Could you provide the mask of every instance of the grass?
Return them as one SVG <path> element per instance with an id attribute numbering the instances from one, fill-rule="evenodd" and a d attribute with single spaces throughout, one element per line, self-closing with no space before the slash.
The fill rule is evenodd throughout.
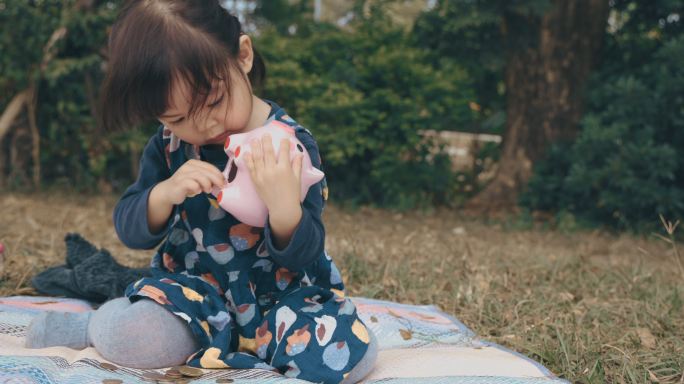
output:
<path id="1" fill-rule="evenodd" d="M 327 249 L 340 266 L 351 294 L 418 304 L 435 304 L 458 318 L 482 337 L 504 345 L 539 361 L 560 376 L 577 383 L 684 383 L 684 277 L 676 243 L 665 228 L 658 236 L 613 235 L 597 231 L 556 232 L 547 230 L 515 229 L 461 216 L 456 211 L 412 212 L 398 213 L 366 208 L 350 212 L 329 204 L 324 215 L 327 231 Z M 153 251 L 131 251 L 119 243 L 111 222 L 111 213 L 116 196 L 93 197 L 67 194 L 12 194 L 5 192 L 0 197 L 4 219 L 0 229 L 0 241 L 7 247 L 4 272 L 0 272 L 0 295 L 31 294 L 30 277 L 48 266 L 64 262 L 63 236 L 67 232 L 79 232 L 99 246 L 108 248 L 120 262 L 132 266 L 145 266 Z M 674 232 L 675 224 L 669 223 L 669 232 Z"/>

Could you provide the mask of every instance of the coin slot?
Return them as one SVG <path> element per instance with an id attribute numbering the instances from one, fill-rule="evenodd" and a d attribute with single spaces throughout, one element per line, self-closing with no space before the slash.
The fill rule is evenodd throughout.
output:
<path id="1" fill-rule="evenodd" d="M 230 183 L 235 179 L 237 172 L 237 166 L 236 166 L 234 161 L 231 161 L 228 174 L 228 182 Z"/>

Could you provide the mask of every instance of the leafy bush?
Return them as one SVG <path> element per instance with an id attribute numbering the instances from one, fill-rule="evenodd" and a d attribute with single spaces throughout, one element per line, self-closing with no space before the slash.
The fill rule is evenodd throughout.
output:
<path id="1" fill-rule="evenodd" d="M 380 9 L 375 9 L 369 17 L 357 19 L 351 29 L 344 31 L 327 24 L 303 23 L 295 36 L 285 36 L 275 28 L 261 27 L 256 46 L 266 59 L 268 73 L 266 87 L 259 95 L 277 101 L 304 125 L 312 130 L 318 139 L 334 199 L 406 207 L 424 204 L 451 202 L 454 191 L 454 179 L 445 156 L 428 157 L 428 144 L 422 141 L 418 131 L 425 129 L 455 129 L 470 125 L 472 112 L 468 105 L 472 91 L 464 69 L 449 64 L 436 71 L 426 51 L 412 44 L 406 32 L 383 18 Z M 88 189 L 110 186 L 120 190 L 130 182 L 137 165 L 137 156 L 156 124 L 142 126 L 125 133 L 113 134 L 103 131 L 96 125 L 94 103 L 106 60 L 100 54 L 106 43 L 106 31 L 116 15 L 119 2 L 94 2 L 93 8 L 83 12 L 73 12 L 74 0 L 59 2 L 29 2 L 18 0 L 0 0 L 0 22 L 7 26 L 0 37 L 0 84 L 5 91 L 0 98 L 0 108 L 6 107 L 10 97 L 25 88 L 33 78 L 38 79 L 38 125 L 41 136 L 42 181 L 47 185 L 57 183 Z M 69 34 L 56 46 L 58 54 L 38 77 L 36 69 L 51 33 L 60 26 L 65 26 Z"/>
<path id="2" fill-rule="evenodd" d="M 622 72 L 590 91 L 588 112 L 583 120 L 581 133 L 574 144 L 558 146 L 551 151 L 547 160 L 537 167 L 526 194 L 522 198 L 522 203 L 533 209 L 569 212 L 593 223 L 607 224 L 619 228 L 639 229 L 658 224 L 659 213 L 669 218 L 682 218 L 684 213 L 684 119 L 684 67 L 680 66 L 684 59 L 684 34 L 665 43 L 652 54 L 652 59 L 637 70 Z M 597 81 L 609 77 L 605 72 L 597 75 Z"/>
<path id="3" fill-rule="evenodd" d="M 4 89 L 0 97 L 0 108 L 4 108 L 15 94 L 34 84 L 37 91 L 36 119 L 41 138 L 40 158 L 43 185 L 62 184 L 77 188 L 94 190 L 98 187 L 111 185 L 122 187 L 130 181 L 130 148 L 138 148 L 142 135 L 108 133 L 96 126 L 97 95 L 105 59 L 101 53 L 107 42 L 106 30 L 113 21 L 118 9 L 117 2 L 93 2 L 92 8 L 75 10 L 76 0 L 48 1 L 0 0 L 0 24 L 7 27 L 0 36 L 0 89 Z M 40 68 L 43 52 L 53 32 L 62 26 L 67 32 L 63 39 L 57 41 L 53 48 L 55 55 L 44 68 Z M 10 144 L 6 141 L 3 146 L 4 150 Z M 24 173 L 31 172 L 25 168 Z"/>
<path id="4" fill-rule="evenodd" d="M 446 65 L 438 70 L 430 62 L 426 51 L 412 45 L 406 31 L 392 25 L 377 13 L 353 25 L 353 31 L 347 31 L 320 24 L 299 35 L 285 38 L 267 32 L 256 44 L 265 56 L 269 73 L 263 95 L 280 103 L 301 123 L 313 131 L 321 148 L 325 168 L 335 197 L 405 208 L 418 205 L 451 202 L 455 188 L 455 180 L 445 156 L 428 157 L 428 143 L 423 142 L 418 132 L 423 129 L 456 129 L 472 124 L 473 112 L 467 103 L 473 99 L 471 86 L 464 70 L 454 65 Z"/>

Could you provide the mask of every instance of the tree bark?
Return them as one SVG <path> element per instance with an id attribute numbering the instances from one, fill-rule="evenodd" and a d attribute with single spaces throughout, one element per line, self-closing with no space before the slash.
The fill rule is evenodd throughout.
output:
<path id="1" fill-rule="evenodd" d="M 20 92 L 14 96 L 0 116 L 0 142 L 9 131 L 14 121 L 21 112 L 26 103 L 28 102 L 32 95 L 31 89 L 27 89 Z"/>
<path id="2" fill-rule="evenodd" d="M 32 152 L 31 150 L 33 167 L 32 178 L 33 184 L 36 189 L 40 189 L 41 185 L 41 175 L 40 152 L 40 133 L 36 119 L 37 99 L 35 96 L 35 90 L 31 89 L 31 96 L 27 104 L 28 118 L 32 141 Z"/>
<path id="3" fill-rule="evenodd" d="M 24 106 L 26 104 L 28 116 L 29 127 L 32 139 L 32 148 L 31 153 L 33 164 L 32 180 L 35 188 L 40 188 L 41 180 L 40 153 L 40 132 L 37 122 L 36 113 L 37 115 L 38 81 L 30 72 L 29 77 L 30 80 L 28 88 L 14 96 L 0 117 L 0 144 Z M 43 55 L 41 61 L 38 65 L 39 78 L 57 53 L 55 48 L 56 44 L 65 38 L 68 32 L 67 28 L 63 25 L 54 30 L 43 49 Z M 74 5 L 71 12 L 79 12 L 91 10 L 93 6 L 93 0 L 78 0 Z M 69 11 L 65 10 L 62 14 L 62 20 L 68 16 Z M 13 152 L 11 158 L 16 160 L 18 154 Z M 0 167 L 0 172 L 4 172 L 4 167 Z M 4 181 L 4 173 L 0 181 Z M 36 69 L 30 69 L 31 72 Z M 10 164 L 14 164 L 11 160 Z"/>
<path id="4" fill-rule="evenodd" d="M 554 0 L 549 10 L 542 15 L 525 15 L 505 13 L 502 28 L 507 54 L 505 73 L 507 119 L 498 171 L 493 180 L 478 194 L 468 202 L 467 207 L 485 211 L 499 210 L 515 207 L 518 195 L 531 177 L 534 163 L 544 156 L 550 144 L 560 140 L 572 140 L 576 134 L 583 111 L 584 87 L 602 47 L 609 9 L 608 0 Z"/>

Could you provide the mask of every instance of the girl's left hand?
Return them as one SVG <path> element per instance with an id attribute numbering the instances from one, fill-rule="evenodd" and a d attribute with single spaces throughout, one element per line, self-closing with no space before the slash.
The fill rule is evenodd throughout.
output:
<path id="1" fill-rule="evenodd" d="M 286 139 L 281 140 L 278 156 L 276 157 L 270 134 L 264 134 L 261 139 L 255 139 L 250 142 L 251 153 L 245 154 L 245 162 L 256 190 L 271 214 L 275 212 L 284 213 L 296 211 L 300 206 L 301 175 L 303 154 L 298 153 L 292 162 L 290 162 L 290 141 Z"/>

